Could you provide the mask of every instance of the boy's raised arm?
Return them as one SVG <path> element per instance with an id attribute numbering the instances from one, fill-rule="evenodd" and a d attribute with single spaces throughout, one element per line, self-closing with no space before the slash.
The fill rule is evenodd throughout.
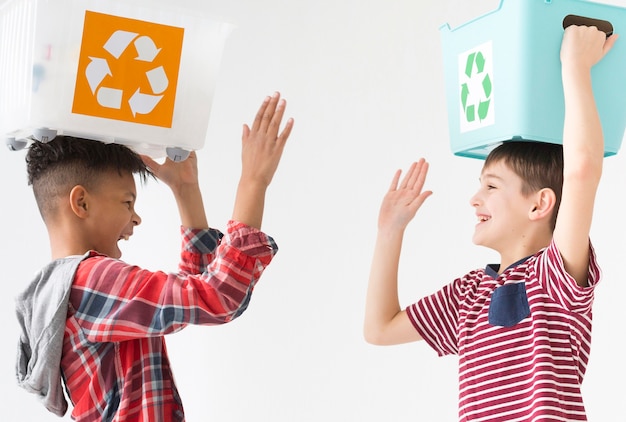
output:
<path id="1" fill-rule="evenodd" d="M 232 219 L 260 230 L 263 219 L 263 212 L 265 205 L 265 193 L 275 173 L 286 143 L 293 126 L 293 119 L 288 119 L 284 129 L 279 135 L 280 126 L 287 104 L 281 97 L 278 92 L 264 99 L 251 127 L 244 125 L 243 130 L 241 152 L 241 176 L 239 180 Z"/>
<path id="2" fill-rule="evenodd" d="M 274 175 L 280 160 L 286 142 L 291 132 L 294 122 L 292 118 L 288 119 L 284 129 L 279 133 L 281 123 L 286 107 L 286 101 L 280 98 L 280 94 L 276 93 L 270 97 L 267 97 L 262 104 L 251 127 L 244 125 L 242 139 L 242 168 L 240 180 L 238 185 L 232 219 L 260 230 L 262 222 L 266 191 Z"/>
<path id="3" fill-rule="evenodd" d="M 238 187 L 232 219 L 250 226 L 260 229 L 263 215 L 265 194 L 279 163 L 284 147 L 293 126 L 293 119 L 288 120 L 282 132 L 278 134 L 286 103 L 276 92 L 274 95 L 265 99 L 258 112 L 251 128 L 244 124 L 242 140 L 242 171 Z M 162 165 L 147 156 L 141 157 L 156 177 L 168 185 L 174 194 L 183 226 L 188 228 L 203 229 L 209 228 L 198 180 L 197 160 L 196 153 L 192 152 L 186 160 L 176 163 L 168 158 Z"/>
<path id="4" fill-rule="evenodd" d="M 396 172 L 390 187 L 383 200 L 379 213 L 377 238 L 371 268 L 365 308 L 364 335 L 367 342 L 379 345 L 399 344 L 422 339 L 412 325 L 405 311 L 400 308 L 397 282 L 400 253 L 405 229 L 427 197 L 431 195 L 432 191 L 422 191 L 429 164 L 422 159 L 412 165 L 400 183 L 400 169 Z"/>
<path id="5" fill-rule="evenodd" d="M 562 78 L 565 101 L 565 115 L 563 135 L 564 172 L 562 199 L 554 233 L 554 239 L 564 261 L 566 270 L 574 277 L 578 285 L 587 286 L 589 258 L 589 236 L 596 192 L 601 176 L 604 151 L 603 133 L 592 90 L 591 69 L 612 47 L 617 37 L 616 35 L 606 38 L 605 34 L 594 27 L 578 26 L 570 26 L 565 31 L 561 48 Z"/>

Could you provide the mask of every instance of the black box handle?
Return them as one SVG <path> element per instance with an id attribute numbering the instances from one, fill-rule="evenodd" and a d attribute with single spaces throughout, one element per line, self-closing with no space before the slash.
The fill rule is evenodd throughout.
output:
<path id="1" fill-rule="evenodd" d="M 563 29 L 567 28 L 567 27 L 572 25 L 587 26 L 594 26 L 598 28 L 598 30 L 605 32 L 607 38 L 613 34 L 613 25 L 609 21 L 591 18 L 575 15 L 567 15 L 563 20 Z"/>

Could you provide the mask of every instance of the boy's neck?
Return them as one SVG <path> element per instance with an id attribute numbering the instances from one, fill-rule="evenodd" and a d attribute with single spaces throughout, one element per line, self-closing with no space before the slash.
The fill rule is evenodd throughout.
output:
<path id="1" fill-rule="evenodd" d="M 84 255 L 90 249 L 79 241 L 81 237 L 75 234 L 68 234 L 61 231 L 55 231 L 49 228 L 49 238 L 51 255 L 51 259 L 54 260 L 71 256 Z"/>
<path id="2" fill-rule="evenodd" d="M 55 260 L 68 257 L 69 256 L 78 256 L 83 255 L 88 251 L 83 248 L 61 247 L 51 247 L 51 260 Z"/>
<path id="3" fill-rule="evenodd" d="M 519 261 L 535 254 L 541 250 L 549 246 L 552 239 L 552 233 L 549 234 L 551 235 L 538 238 L 531 242 L 522 242 L 515 247 L 505 251 L 498 251 L 500 255 L 500 266 L 498 270 L 499 275 L 509 267 Z"/>

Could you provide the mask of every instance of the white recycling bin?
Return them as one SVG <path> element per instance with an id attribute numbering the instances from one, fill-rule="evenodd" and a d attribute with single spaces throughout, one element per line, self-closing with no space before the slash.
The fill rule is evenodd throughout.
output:
<path id="1" fill-rule="evenodd" d="M 204 144 L 215 86 L 224 44 L 232 28 L 231 24 L 216 20 L 198 11 L 184 9 L 172 1 L 168 6 L 137 0 L 6 0 L 0 4 L 0 135 L 13 150 L 22 147 L 33 139 L 45 142 L 57 135 L 67 135 L 128 145 L 140 153 L 158 158 L 168 155 L 175 159 L 184 159 L 189 151 L 200 149 Z"/>

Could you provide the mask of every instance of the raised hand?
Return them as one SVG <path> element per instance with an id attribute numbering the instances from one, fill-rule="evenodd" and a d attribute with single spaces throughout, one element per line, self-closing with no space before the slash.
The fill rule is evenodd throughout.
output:
<path id="1" fill-rule="evenodd" d="M 288 119 L 283 130 L 279 134 L 281 122 L 286 108 L 286 103 L 284 99 L 280 99 L 280 93 L 275 93 L 274 95 L 265 99 L 257 113 L 251 128 L 244 124 L 242 139 L 242 170 L 237 192 L 232 219 L 260 229 L 263 216 L 266 190 L 274 175 L 282 155 L 285 144 L 291 132 L 294 122 L 292 118 Z"/>
<path id="2" fill-rule="evenodd" d="M 292 118 L 288 119 L 284 128 L 279 134 L 280 127 L 286 106 L 286 101 L 280 98 L 280 94 L 277 91 L 274 95 L 266 97 L 256 115 L 252 127 L 244 124 L 242 139 L 242 172 L 241 179 L 245 182 L 259 183 L 266 187 L 270 184 L 279 163 L 286 142 L 291 132 L 294 122 Z"/>
<path id="3" fill-rule="evenodd" d="M 180 188 L 185 185 L 198 185 L 198 177 L 197 156 L 195 151 L 192 151 L 187 159 L 179 162 L 175 162 L 168 158 L 161 164 L 147 156 L 142 156 L 142 159 L 156 177 L 170 187 L 173 191 Z"/>
<path id="4" fill-rule="evenodd" d="M 603 58 L 613 46 L 619 35 L 614 34 L 607 38 L 604 32 L 600 31 L 594 26 L 577 26 L 573 25 L 566 28 L 564 34 L 561 46 L 560 56 L 561 60 L 564 65 L 571 64 L 584 66 L 585 70 L 589 69 Z"/>
<path id="5" fill-rule="evenodd" d="M 428 196 L 432 195 L 432 191 L 422 191 L 428 170 L 428 164 L 423 158 L 412 164 L 400 183 L 401 170 L 396 171 L 389 189 L 384 198 L 379 213 L 378 226 L 379 230 L 396 229 L 404 230 Z"/>

